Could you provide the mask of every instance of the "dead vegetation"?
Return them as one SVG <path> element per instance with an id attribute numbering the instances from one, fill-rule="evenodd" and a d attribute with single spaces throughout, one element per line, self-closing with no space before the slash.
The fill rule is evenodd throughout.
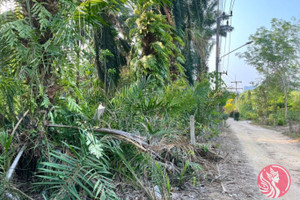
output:
<path id="1" fill-rule="evenodd" d="M 161 138 L 152 138 L 152 144 L 148 143 L 145 137 L 138 136 L 134 134 L 123 131 L 105 128 L 93 128 L 93 131 L 114 137 L 124 142 L 135 146 L 141 153 L 145 153 L 152 158 L 152 165 L 161 166 L 162 177 L 167 178 L 167 183 L 163 181 L 160 183 L 164 184 L 170 184 L 169 186 L 165 185 L 162 187 L 169 187 L 170 193 L 167 195 L 161 195 L 162 188 L 152 184 L 148 179 L 149 173 L 145 172 L 144 176 L 138 179 L 138 184 L 134 183 L 134 180 L 132 183 L 124 182 L 120 178 L 120 182 L 116 184 L 117 195 L 123 199 L 167 199 L 175 197 L 179 198 L 179 195 L 186 192 L 190 189 L 194 190 L 202 185 L 203 182 L 220 184 L 224 188 L 222 181 L 218 163 L 225 159 L 211 147 L 207 146 L 207 143 L 191 145 L 187 135 L 180 135 L 164 136 Z M 76 127 L 52 124 L 47 127 L 51 127 L 69 129 L 80 129 Z M 141 185 L 146 188 L 141 190 Z M 222 190 L 226 193 L 226 188 Z"/>

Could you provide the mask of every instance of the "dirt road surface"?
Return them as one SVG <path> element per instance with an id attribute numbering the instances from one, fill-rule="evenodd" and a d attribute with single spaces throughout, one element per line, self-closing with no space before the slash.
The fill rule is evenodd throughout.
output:
<path id="1" fill-rule="evenodd" d="M 206 171 L 207 175 L 201 185 L 194 186 L 189 183 L 182 189 L 171 188 L 172 200 L 272 200 L 260 192 L 257 183 L 257 178 L 260 171 L 265 167 L 272 164 L 277 164 L 286 168 L 291 176 L 291 186 L 288 193 L 278 199 L 283 200 L 300 200 L 300 141 L 293 140 L 279 132 L 253 125 L 246 121 L 241 121 L 237 122 L 229 119 L 226 126 L 221 133 L 211 144 L 224 159 L 214 164 L 219 173 L 215 174 L 214 169 L 212 175 L 208 176 L 209 172 Z M 125 199 L 148 199 L 142 195 L 143 191 L 132 190 L 128 190 L 130 198 L 122 198 Z"/>
<path id="2" fill-rule="evenodd" d="M 272 130 L 260 127 L 252 124 L 248 121 L 240 121 L 238 122 L 230 119 L 226 122 L 229 126 L 229 131 L 238 138 L 239 146 L 241 146 L 242 152 L 241 156 L 245 156 L 247 160 L 255 175 L 255 178 L 247 179 L 252 183 L 248 183 L 253 187 L 256 183 L 256 179 L 260 171 L 265 167 L 271 164 L 277 164 L 282 166 L 287 169 L 291 177 L 291 186 L 287 194 L 280 198 L 282 200 L 300 200 L 300 141 L 291 139 L 279 132 Z M 262 194 L 259 198 L 256 192 L 252 199 L 271 199 L 269 198 L 265 198 Z M 253 174 L 249 172 L 249 175 Z M 255 181 L 254 183 L 251 182 Z"/>

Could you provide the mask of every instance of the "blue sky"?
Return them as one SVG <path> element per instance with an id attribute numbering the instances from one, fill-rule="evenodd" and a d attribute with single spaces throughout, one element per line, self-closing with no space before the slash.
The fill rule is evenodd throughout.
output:
<path id="1" fill-rule="evenodd" d="M 287 20 L 290 21 L 294 17 L 300 21 L 300 0 L 235 0 L 233 9 L 232 26 L 235 28 L 231 34 L 231 50 L 232 50 L 244 44 L 249 40 L 249 36 L 255 33 L 257 29 L 263 26 L 268 28 L 270 27 L 271 19 L 276 18 Z M 242 59 L 235 55 L 238 52 L 242 52 L 248 49 L 244 46 L 243 48 L 222 59 L 221 67 L 220 71 L 227 71 L 228 67 L 228 76 L 223 75 L 225 81 L 229 87 L 234 86 L 229 82 L 234 81 L 235 77 L 243 82 L 239 87 L 249 86 L 251 81 L 255 82 L 259 77 L 259 76 L 254 67 L 247 65 Z M 224 50 L 225 42 L 225 38 L 222 39 L 221 50 L 221 56 L 229 51 L 229 37 L 226 38 L 226 47 Z M 213 49 L 209 62 L 210 71 L 215 71 L 215 49 Z M 224 7 L 226 12 L 229 13 L 229 7 L 231 0 L 220 0 L 220 3 L 224 5 L 226 3 Z M 228 63 L 228 57 L 229 59 L 229 66 Z"/>

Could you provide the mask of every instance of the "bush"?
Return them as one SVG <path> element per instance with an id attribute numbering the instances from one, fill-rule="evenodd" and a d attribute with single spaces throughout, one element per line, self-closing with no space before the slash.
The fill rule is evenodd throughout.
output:
<path id="1" fill-rule="evenodd" d="M 229 117 L 233 118 L 234 114 L 233 110 L 231 113 L 230 111 Z"/>
<path id="2" fill-rule="evenodd" d="M 240 113 L 238 112 L 234 112 L 234 120 L 239 121 Z"/>
<path id="3" fill-rule="evenodd" d="M 279 118 L 277 121 L 277 125 L 279 126 L 283 126 L 285 124 L 285 120 L 283 118 Z"/>
<path id="4" fill-rule="evenodd" d="M 221 116 L 222 119 L 227 120 L 229 117 L 229 115 L 225 113 L 224 112 Z"/>
<path id="5" fill-rule="evenodd" d="M 274 121 L 275 121 L 274 115 L 270 114 L 268 118 L 267 119 L 267 125 L 274 125 Z"/>
<path id="6" fill-rule="evenodd" d="M 254 120 L 258 118 L 257 114 L 252 112 L 246 112 L 246 114 L 245 115 L 241 115 L 248 120 Z"/>

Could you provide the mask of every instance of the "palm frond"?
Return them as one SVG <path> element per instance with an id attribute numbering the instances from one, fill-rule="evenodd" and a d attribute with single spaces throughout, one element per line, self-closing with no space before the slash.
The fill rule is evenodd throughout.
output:
<path id="1" fill-rule="evenodd" d="M 42 162 L 37 177 L 41 178 L 41 182 L 37 183 L 37 185 L 42 186 L 51 191 L 50 199 L 85 199 L 89 198 L 96 199 L 117 199 L 117 198 L 114 192 L 114 185 L 110 177 L 110 175 L 108 163 L 104 155 L 100 158 L 98 158 L 88 151 L 84 150 L 79 150 L 79 148 L 70 146 L 68 144 L 69 150 L 69 155 L 60 151 L 52 151 L 50 154 L 50 161 L 46 162 Z"/>

